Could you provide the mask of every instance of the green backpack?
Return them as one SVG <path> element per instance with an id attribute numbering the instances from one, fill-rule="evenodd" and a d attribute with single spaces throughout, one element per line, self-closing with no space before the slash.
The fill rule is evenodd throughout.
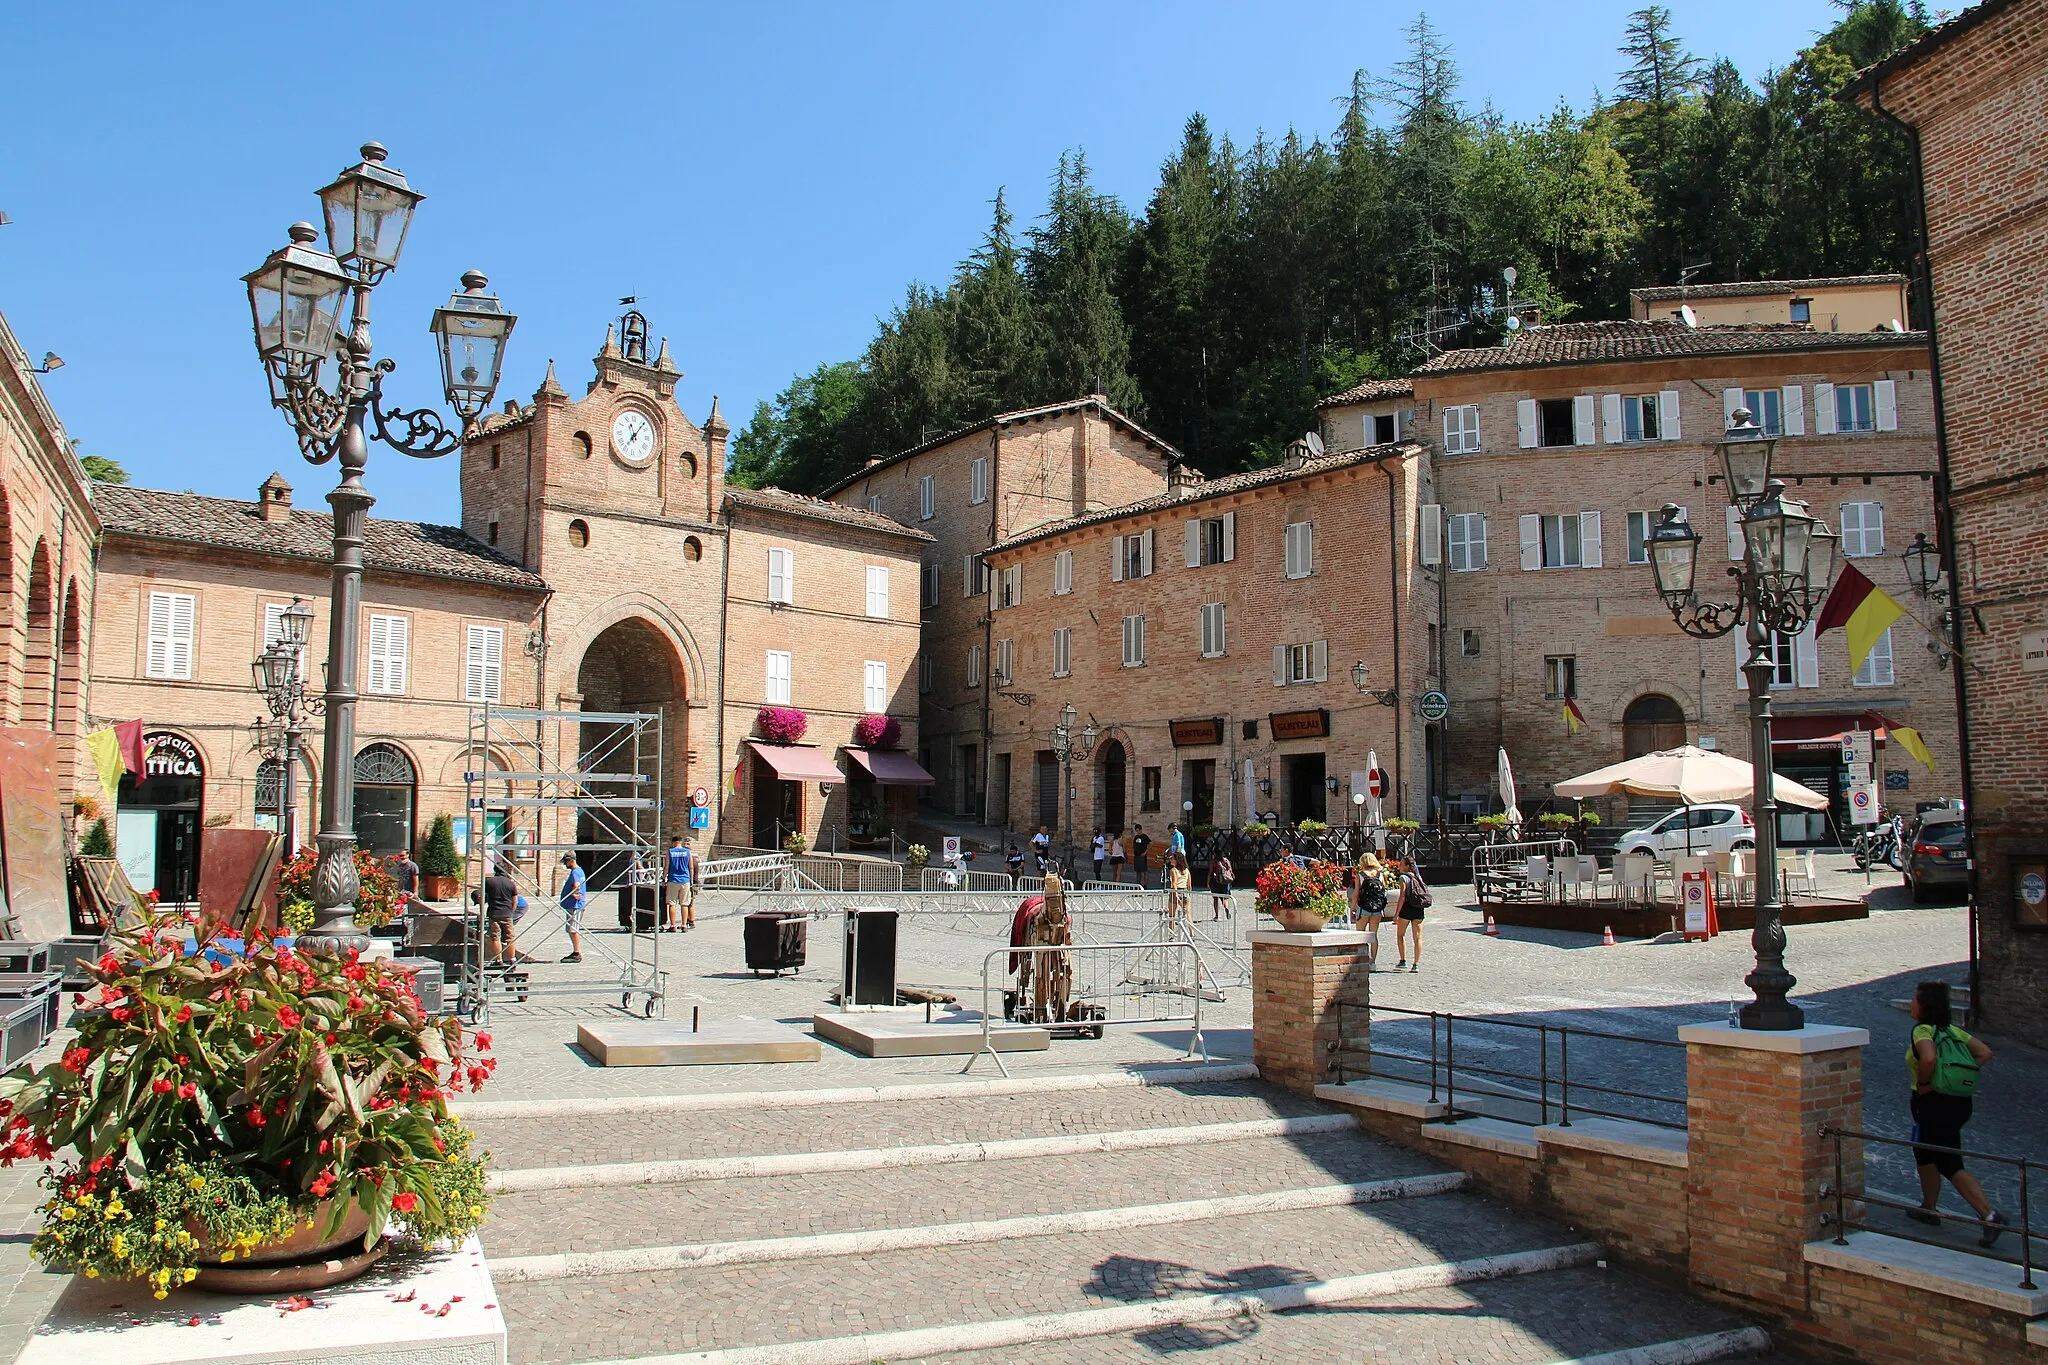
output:
<path id="1" fill-rule="evenodd" d="M 1949 1027 L 1935 1030 L 1934 1041 L 1936 1058 L 1932 1078 L 1932 1090 L 1938 1094 L 1966 1098 L 1973 1097 L 1979 1081 L 1980 1067 L 1969 1045 Z"/>

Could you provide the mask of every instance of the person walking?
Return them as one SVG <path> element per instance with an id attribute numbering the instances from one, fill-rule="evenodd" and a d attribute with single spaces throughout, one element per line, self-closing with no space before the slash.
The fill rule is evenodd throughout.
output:
<path id="1" fill-rule="evenodd" d="M 1109 861 L 1111 870 L 1110 881 L 1122 882 L 1124 865 L 1126 861 L 1126 851 L 1122 836 L 1121 828 L 1111 831 L 1108 847 Z"/>
<path id="2" fill-rule="evenodd" d="M 694 856 L 681 833 L 673 835 L 668 853 L 664 890 L 665 927 L 668 932 L 684 932 L 694 926 Z"/>
<path id="3" fill-rule="evenodd" d="M 1147 885 L 1146 879 L 1148 856 L 1153 841 L 1144 832 L 1142 824 L 1136 824 L 1134 830 L 1131 846 L 1134 869 L 1134 880 L 1141 889 Z"/>
<path id="4" fill-rule="evenodd" d="M 1170 822 L 1168 827 L 1169 847 L 1170 852 L 1185 855 L 1188 850 L 1184 832 L 1179 822 Z"/>
<path id="5" fill-rule="evenodd" d="M 1375 970 L 1381 926 L 1389 908 L 1389 902 L 1399 887 L 1398 881 L 1380 861 L 1374 852 L 1368 850 L 1362 854 L 1356 869 L 1355 903 L 1357 923 L 1368 935 L 1367 952 L 1368 971 Z"/>
<path id="6" fill-rule="evenodd" d="M 1906 1215 L 1915 1221 L 1938 1226 L 1943 1221 L 1937 1210 L 1942 1180 L 1946 1177 L 1977 1215 L 1984 1230 L 1978 1244 L 1988 1249 L 1998 1241 L 2010 1220 L 1992 1207 L 1975 1176 L 1964 1169 L 1963 1157 L 1955 1150 L 1962 1147 L 1963 1129 L 1971 1117 L 1979 1072 L 1992 1058 L 1992 1049 L 1954 1025 L 1949 984 L 1935 980 L 1918 983 L 1909 1010 L 1915 1023 L 1905 1057 L 1909 1081 L 1914 1153 L 1922 1191 L 1921 1206 Z"/>
<path id="7" fill-rule="evenodd" d="M 390 867 L 398 892 L 409 898 L 416 897 L 419 886 L 420 868 L 412 858 L 409 850 L 401 850 L 390 862 Z"/>
<path id="8" fill-rule="evenodd" d="M 1400 888 L 1400 904 L 1396 919 L 1397 971 L 1405 968 L 1412 973 L 1419 971 L 1424 913 L 1431 901 L 1426 885 L 1411 863 L 1397 860 L 1392 863 Z"/>
<path id="9" fill-rule="evenodd" d="M 1232 892 L 1234 881 L 1234 868 L 1227 854 L 1219 850 L 1214 855 L 1209 866 L 1209 890 L 1212 900 L 1212 922 L 1220 918 L 1233 918 Z"/>
<path id="10" fill-rule="evenodd" d="M 564 963 L 578 963 L 582 962 L 581 945 L 582 920 L 587 901 L 587 878 L 572 851 L 564 854 L 561 861 L 564 869 L 559 901 L 564 917 L 564 924 L 571 946 L 571 952 L 559 960 Z"/>
<path id="11" fill-rule="evenodd" d="M 1097 826 L 1091 840 L 1092 879 L 1099 882 L 1103 880 L 1108 856 L 1108 841 L 1102 828 Z"/>
<path id="12" fill-rule="evenodd" d="M 1050 860 L 1049 854 L 1051 838 L 1047 824 L 1041 824 L 1036 833 L 1032 835 L 1029 841 L 1034 853 L 1038 872 L 1042 874 L 1047 871 Z"/>
<path id="13" fill-rule="evenodd" d="M 501 862 L 484 879 L 480 892 L 471 892 L 473 899 L 480 900 L 485 913 L 485 970 L 509 970 L 517 961 L 515 928 L 519 913 L 519 896 L 516 883 Z"/>
<path id="14" fill-rule="evenodd" d="M 1192 877 L 1186 854 L 1179 852 L 1171 852 L 1167 855 L 1164 882 L 1167 893 L 1167 913 L 1184 919 L 1190 916 Z"/>

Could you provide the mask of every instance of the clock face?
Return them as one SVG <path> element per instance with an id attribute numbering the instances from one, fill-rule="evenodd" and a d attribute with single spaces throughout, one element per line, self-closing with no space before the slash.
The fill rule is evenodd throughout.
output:
<path id="1" fill-rule="evenodd" d="M 653 455 L 655 448 L 655 430 L 648 416 L 634 410 L 626 410 L 617 416 L 612 426 L 612 442 L 615 452 L 624 460 L 637 464 L 646 462 Z"/>

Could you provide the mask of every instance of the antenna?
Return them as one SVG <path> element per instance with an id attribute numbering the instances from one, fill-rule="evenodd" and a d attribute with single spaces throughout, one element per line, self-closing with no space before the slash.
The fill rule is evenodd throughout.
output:
<path id="1" fill-rule="evenodd" d="M 1690 305 L 1682 305 L 1679 314 L 1682 324 L 1689 329 L 1695 329 L 1699 326 L 1697 314 Z"/>
<path id="2" fill-rule="evenodd" d="M 1713 263 L 1709 261 L 1680 267 L 1678 285 L 1682 288 L 1688 286 L 1693 276 L 1710 267 Z"/>
<path id="3" fill-rule="evenodd" d="M 1510 332 L 1519 331 L 1523 326 L 1523 322 L 1518 315 L 1511 314 L 1506 318 L 1504 326 Z"/>
<path id="4" fill-rule="evenodd" d="M 1511 294 L 1518 278 L 1518 272 L 1515 267 L 1510 266 L 1503 269 L 1501 274 Z"/>
<path id="5" fill-rule="evenodd" d="M 1305 434 L 1303 440 L 1312 458 L 1319 458 L 1325 454 L 1325 443 L 1317 431 L 1311 430 Z"/>

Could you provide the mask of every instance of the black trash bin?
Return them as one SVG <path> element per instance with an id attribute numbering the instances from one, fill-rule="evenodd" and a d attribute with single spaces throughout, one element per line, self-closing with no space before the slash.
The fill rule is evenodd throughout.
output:
<path id="1" fill-rule="evenodd" d="M 801 969 L 806 963 L 808 919 L 801 917 L 787 917 L 777 912 L 758 912 L 744 916 L 743 937 L 747 968 L 757 974 Z"/>

